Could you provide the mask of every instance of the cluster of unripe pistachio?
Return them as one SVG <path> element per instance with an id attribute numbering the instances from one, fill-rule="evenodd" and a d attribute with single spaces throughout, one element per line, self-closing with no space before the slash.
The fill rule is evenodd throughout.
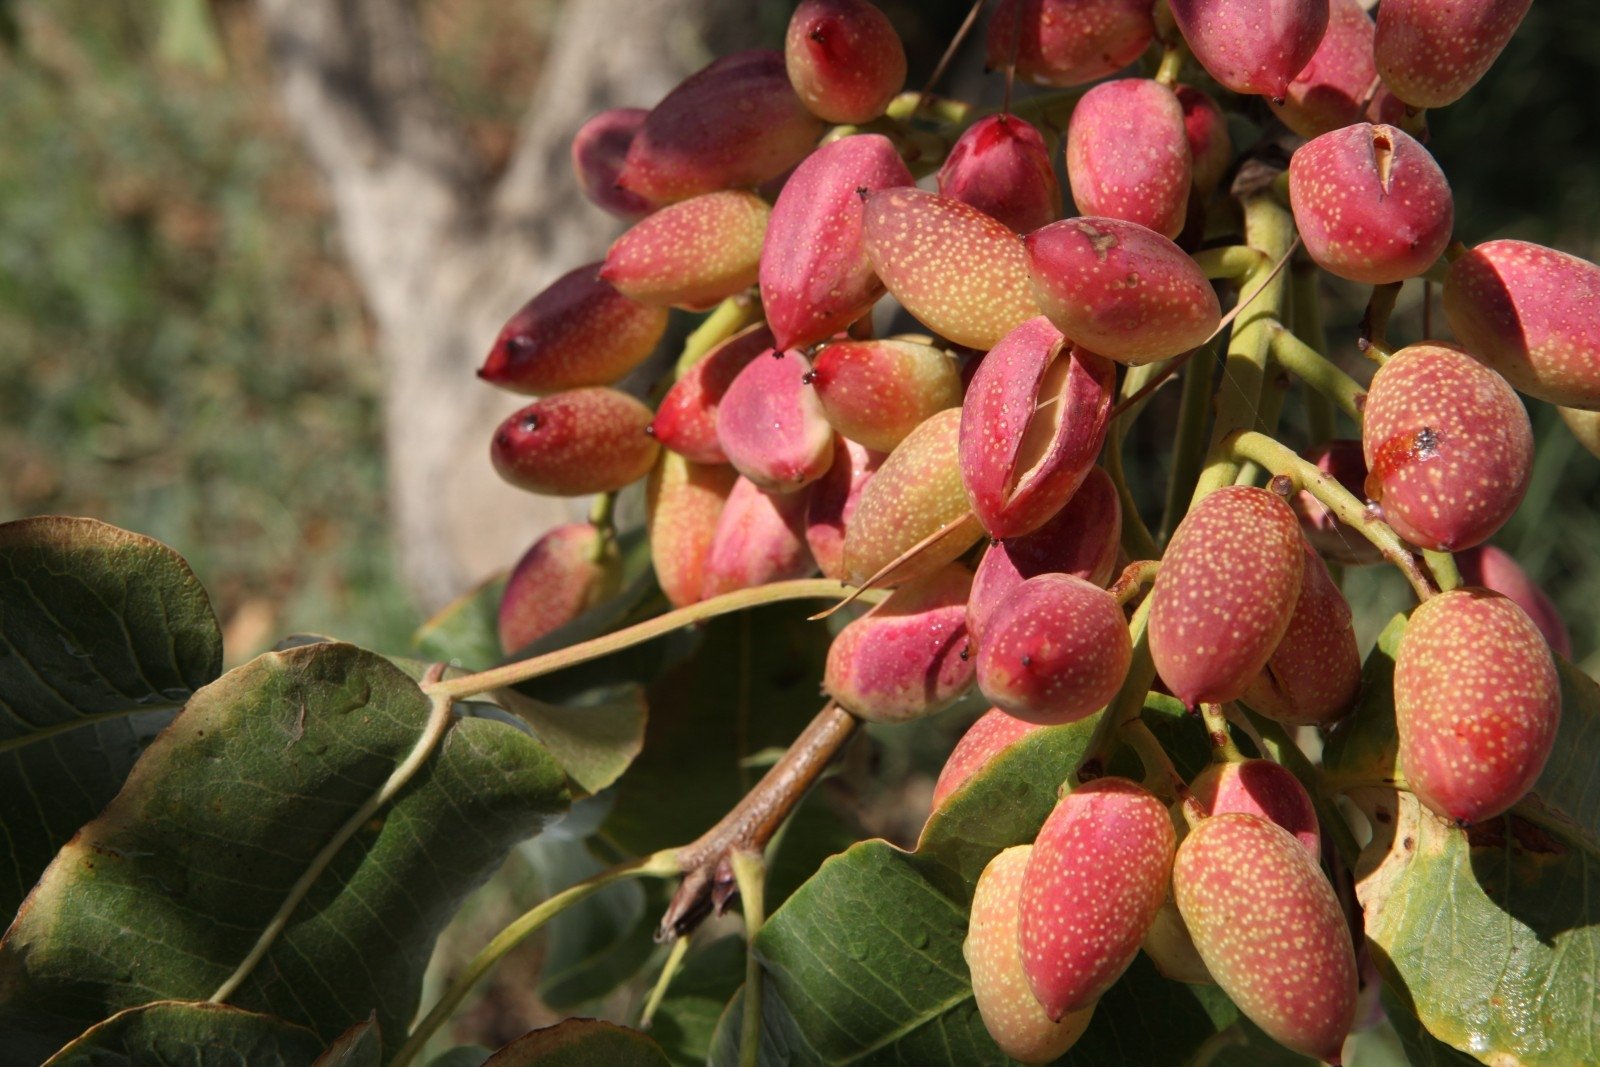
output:
<path id="1" fill-rule="evenodd" d="M 1349 609 L 1323 558 L 1351 565 L 1381 558 L 1314 495 L 1230 484 L 1196 501 L 1155 563 L 1123 569 L 1123 496 L 1099 461 L 1124 369 L 1175 358 L 1203 345 L 1225 325 L 1212 271 L 1195 258 L 1236 161 L 1223 111 L 1206 91 L 1174 82 L 1186 52 L 1226 91 L 1257 96 L 1299 137 L 1285 181 L 1294 223 L 1314 264 L 1347 280 L 1384 287 L 1428 273 L 1446 256 L 1443 308 L 1461 347 L 1431 340 L 1388 355 L 1365 394 L 1360 441 L 1328 441 L 1306 455 L 1414 548 L 1454 553 L 1471 586 L 1431 596 L 1416 610 L 1400 649 L 1394 683 L 1401 774 L 1427 808 L 1462 825 L 1505 812 L 1529 790 L 1549 756 L 1561 707 L 1551 644 L 1566 652 L 1558 617 L 1509 557 L 1483 544 L 1514 512 L 1529 484 L 1533 442 L 1521 392 L 1572 409 L 1575 429 L 1600 407 L 1600 267 L 1523 241 L 1452 247 L 1453 205 L 1443 172 L 1417 137 L 1422 110 L 1454 102 L 1483 74 L 1515 29 L 1530 0 L 1385 0 L 1375 22 L 1355 0 L 1002 0 L 988 22 L 988 63 L 1043 86 L 1078 86 L 1114 74 L 1157 44 L 1165 57 L 1158 77 L 1105 80 L 1077 97 L 1065 127 L 1065 172 L 1079 215 L 1066 219 L 1049 136 L 1013 112 L 980 117 L 958 102 L 902 96 L 906 59 L 896 31 L 867 0 L 803 0 L 782 51 L 747 51 L 712 62 L 649 110 L 608 110 L 579 131 L 572 158 L 590 199 L 633 223 L 603 259 L 562 276 L 508 321 L 479 374 L 498 386 L 539 396 L 494 433 L 492 461 L 508 482 L 541 494 L 613 493 L 646 477 L 650 551 L 660 588 L 675 606 L 812 573 L 894 591 L 836 635 L 823 673 L 827 695 L 864 720 L 901 722 L 946 708 L 974 685 L 994 707 L 959 744 L 939 784 L 936 806 L 993 755 L 1031 730 L 1095 715 L 1128 684 L 1137 635 L 1127 616 L 1151 574 L 1146 635 L 1158 682 L 1190 708 L 1238 703 L 1281 723 L 1330 727 L 1356 705 L 1362 669 Z M 1001 1048 L 1028 1063 L 1059 1056 L 1142 945 L 1172 977 L 1219 982 L 1246 1014 L 1289 1048 L 1334 1060 L 1353 1019 L 1357 976 L 1349 930 L 1321 864 L 1317 821 L 1304 786 L 1277 763 L 1221 761 L 1188 786 L 1173 809 L 1132 780 L 1093 777 L 1066 792 L 1034 843 L 1000 853 L 978 883 L 967 950 L 980 1011 Z M 502 642 L 513 652 L 611 595 L 619 566 L 607 530 L 581 523 L 550 531 L 515 566 L 501 607 Z M 671 308 L 717 311 L 649 405 L 613 387 L 658 346 Z M 929 332 L 876 339 L 871 313 L 887 293 Z M 914 184 L 936 170 L 937 193 Z"/>

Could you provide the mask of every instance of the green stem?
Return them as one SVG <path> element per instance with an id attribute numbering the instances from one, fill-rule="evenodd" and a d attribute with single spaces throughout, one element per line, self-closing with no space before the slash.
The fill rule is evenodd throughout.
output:
<path id="1" fill-rule="evenodd" d="M 804 599 L 837 599 L 851 588 L 833 579 L 803 579 L 764 585 L 717 596 L 564 649 L 482 671 L 422 685 L 428 695 L 463 698 L 511 686 L 642 643 L 693 623 L 765 604 Z M 864 600 L 873 594 L 863 594 Z"/>
<path id="2" fill-rule="evenodd" d="M 693 939 L 685 936 L 675 940 L 672 944 L 667 958 L 641 1012 L 639 1023 L 640 1029 L 648 1029 L 666 994 L 672 979 L 680 969 Z"/>
<path id="3" fill-rule="evenodd" d="M 1462 580 L 1453 556 L 1450 552 L 1423 549 L 1422 553 L 1424 561 L 1441 593 L 1461 587 Z"/>
<path id="4" fill-rule="evenodd" d="M 473 988 L 505 955 L 556 915 L 608 885 L 629 878 L 651 877 L 670 878 L 679 873 L 675 849 L 667 849 L 635 862 L 612 868 L 563 890 L 528 911 L 503 929 L 471 960 L 437 1003 L 413 1030 L 388 1067 L 407 1067 Z"/>
<path id="5" fill-rule="evenodd" d="M 1244 244 L 1200 250 L 1191 257 L 1209 280 L 1223 280 L 1238 284 L 1257 272 L 1270 268 L 1272 260 L 1257 249 Z"/>
<path id="6" fill-rule="evenodd" d="M 1292 317 L 1294 333 L 1318 353 L 1326 352 L 1328 348 L 1321 310 L 1318 270 L 1310 261 L 1302 258 L 1291 266 Z M 1333 404 L 1322 392 L 1313 391 L 1305 394 L 1305 401 L 1310 439 L 1313 444 L 1324 442 L 1334 438 L 1336 428 Z"/>
<path id="7" fill-rule="evenodd" d="M 1217 414 L 1203 472 L 1196 485 L 1193 502 L 1234 481 L 1238 463 L 1227 443 L 1233 433 L 1254 428 L 1267 361 L 1270 326 L 1281 317 L 1287 285 L 1286 273 L 1273 270 L 1288 253 L 1294 240 L 1292 216 L 1269 195 L 1258 193 L 1243 200 L 1246 242 L 1264 256 L 1241 288 L 1241 300 L 1249 299 L 1252 303 L 1235 319 L 1217 397 Z"/>
<path id="8" fill-rule="evenodd" d="M 1269 330 L 1271 355 L 1279 365 L 1336 405 L 1359 426 L 1362 420 L 1362 408 L 1366 395 L 1366 388 L 1324 356 L 1280 324 L 1273 323 Z"/>
<path id="9" fill-rule="evenodd" d="M 1160 555 L 1160 550 L 1140 514 L 1123 466 L 1122 447 L 1127 429 L 1137 414 L 1137 407 L 1128 407 L 1112 420 L 1104 451 L 1105 466 L 1117 489 L 1122 510 L 1122 541 L 1124 549 L 1134 559 L 1154 559 Z M 1136 397 L 1142 392 L 1146 384 L 1162 374 L 1162 365 L 1148 364 L 1130 368 L 1125 375 L 1121 388 L 1121 395 L 1126 398 Z"/>
<path id="10" fill-rule="evenodd" d="M 1169 805 L 1184 800 L 1188 794 L 1188 788 L 1159 740 L 1139 716 L 1122 722 L 1119 727 L 1121 738 L 1133 748 L 1145 770 L 1144 786 Z"/>
<path id="11" fill-rule="evenodd" d="M 1266 435 L 1275 437 L 1290 383 L 1287 377 L 1280 372 L 1271 375 L 1264 384 L 1255 431 Z M 1254 486 L 1260 470 L 1253 462 L 1245 462 L 1240 465 L 1234 484 Z"/>
<path id="12" fill-rule="evenodd" d="M 1204 702 L 1200 704 L 1200 712 L 1205 724 L 1212 750 L 1212 762 L 1242 762 L 1244 758 L 1232 739 L 1225 713 L 1219 704 Z"/>
<path id="13" fill-rule="evenodd" d="M 754 323 L 761 321 L 763 314 L 762 306 L 746 293 L 724 299 L 688 336 L 674 370 L 674 378 L 680 377 L 715 347 Z"/>
<path id="14" fill-rule="evenodd" d="M 760 852 L 738 851 L 729 857 L 740 895 L 747 937 L 746 974 L 740 1036 L 739 1067 L 759 1067 L 762 991 L 764 974 L 753 943 L 764 922 L 764 889 L 765 865 Z"/>
<path id="15" fill-rule="evenodd" d="M 1160 550 L 1139 512 L 1123 467 L 1119 440 L 1112 439 L 1105 454 L 1105 468 L 1116 486 L 1122 511 L 1121 541 L 1123 549 L 1131 556 L 1137 558 L 1154 558 L 1160 556 Z"/>
<path id="16" fill-rule="evenodd" d="M 1159 571 L 1160 562 L 1152 559 L 1132 562 L 1126 567 L 1109 589 L 1118 602 L 1124 606 L 1134 598 L 1145 585 L 1153 583 Z"/>
<path id="17" fill-rule="evenodd" d="M 1302 488 L 1309 492 L 1341 521 L 1364 536 L 1378 548 L 1385 558 L 1404 574 L 1421 600 L 1427 600 L 1437 591 L 1415 557 L 1391 527 L 1370 513 L 1363 502 L 1358 500 L 1335 479 L 1274 440 L 1259 433 L 1237 433 L 1227 441 L 1231 451 L 1238 458 L 1253 460 L 1266 469 L 1289 480 L 1293 488 Z"/>
<path id="18" fill-rule="evenodd" d="M 1154 76 L 1155 81 L 1170 88 L 1175 85 L 1180 75 L 1185 58 L 1186 49 L 1179 45 L 1169 44 L 1164 50 L 1160 64 Z"/>
<path id="19" fill-rule="evenodd" d="M 1360 324 L 1357 347 L 1369 358 L 1381 364 L 1386 361 L 1392 351 L 1387 340 L 1387 329 L 1403 283 L 1398 282 L 1375 286 Z"/>
<path id="20" fill-rule="evenodd" d="M 1125 722 L 1138 717 L 1155 676 L 1154 664 L 1149 652 L 1147 634 L 1148 619 L 1152 598 L 1147 598 L 1137 607 L 1129 624 L 1129 630 L 1132 641 L 1132 656 L 1127 677 L 1117 695 L 1103 712 L 1084 751 L 1084 756 L 1075 772 L 1079 777 L 1087 769 L 1097 775 L 1102 772 L 1120 737 L 1119 728 Z"/>
<path id="21" fill-rule="evenodd" d="M 1211 412 L 1215 355 L 1215 342 L 1209 342 L 1186 366 L 1170 476 L 1160 529 L 1162 544 L 1169 540 L 1191 497 L 1200 471 L 1207 420 Z"/>
<path id="22" fill-rule="evenodd" d="M 436 750 L 453 719 L 451 697 L 434 694 L 429 715 L 413 748 L 378 789 L 351 815 L 306 867 L 245 958 L 209 999 L 210 1003 L 225 1003 L 254 970 L 286 927 L 291 916 L 345 844 L 406 786 Z M 429 670 L 429 677 L 436 678 L 443 671 L 443 664 Z"/>

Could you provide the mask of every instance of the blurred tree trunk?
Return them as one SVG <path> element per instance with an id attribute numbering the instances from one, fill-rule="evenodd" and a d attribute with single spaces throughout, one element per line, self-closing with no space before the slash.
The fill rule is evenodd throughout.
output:
<path id="1" fill-rule="evenodd" d="M 467 144 L 461 125 L 436 93 L 414 0 L 256 0 L 279 76 L 283 106 L 328 184 L 343 246 L 376 323 L 385 371 L 386 452 L 390 503 L 404 575 L 422 606 L 432 611 L 499 567 L 509 566 L 540 530 L 573 514 L 573 503 L 534 497 L 502 484 L 488 463 L 488 436 L 501 418 L 525 401 L 481 384 L 473 373 L 501 324 L 517 307 L 559 274 L 601 255 L 619 224 L 583 199 L 571 171 L 567 149 L 574 131 L 594 112 L 610 106 L 648 106 L 712 55 L 747 45 L 756 33 L 753 5 L 724 0 L 570 0 L 564 5 L 508 167 L 493 181 Z"/>

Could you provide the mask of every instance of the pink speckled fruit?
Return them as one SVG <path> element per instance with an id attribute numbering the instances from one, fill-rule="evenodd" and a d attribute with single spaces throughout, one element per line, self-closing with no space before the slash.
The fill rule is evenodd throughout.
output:
<path id="1" fill-rule="evenodd" d="M 1016 76 L 1038 84 L 1062 87 L 1086 83 L 1119 71 L 1139 57 L 1153 36 L 1152 4 L 1147 0 L 1002 0 L 990 18 L 986 47 L 986 66 L 996 71 L 1015 64 Z"/>
<path id="2" fill-rule="evenodd" d="M 1232 161 L 1232 144 L 1225 115 L 1218 104 L 1204 91 L 1188 85 L 1176 85 L 1174 91 L 1183 113 L 1185 132 L 1191 156 L 1194 185 L 1202 197 L 1210 195 L 1220 184 Z"/>
<path id="3" fill-rule="evenodd" d="M 763 325 L 757 324 L 742 331 L 713 348 L 685 371 L 662 398 L 651 425 L 651 433 L 662 446 L 699 463 L 728 463 L 728 457 L 717 438 L 717 410 L 723 397 L 738 374 L 756 357 L 773 349 L 773 334 Z"/>
<path id="4" fill-rule="evenodd" d="M 891 338 L 886 340 L 834 342 L 824 346 L 816 355 L 809 381 L 830 424 L 842 435 L 876 451 L 890 451 L 916 427 L 936 412 L 962 404 L 961 372 L 950 352 L 917 342 Z"/>
<path id="5" fill-rule="evenodd" d="M 1561 710 L 1560 684 L 1550 649 L 1532 620 L 1509 598 L 1482 588 L 1462 588 L 1435 596 L 1414 610 L 1395 660 L 1394 691 L 1400 765 L 1412 791 L 1432 811 L 1465 826 L 1507 811 L 1531 789 L 1553 749 Z"/>
<path id="6" fill-rule="evenodd" d="M 1439 258 L 1449 241 L 1454 220 L 1453 201 L 1447 181 L 1436 161 L 1420 143 L 1397 127 L 1359 123 L 1320 136 L 1297 149 L 1290 160 L 1289 181 L 1294 218 L 1309 254 L 1319 266 L 1347 280 L 1376 285 L 1401 281 L 1425 272 Z"/>
<path id="7" fill-rule="evenodd" d="M 1549 248 L 1512 239 L 1483 243 L 1452 262 L 1443 291 L 1445 312 L 1452 329 L 1468 352 L 1503 376 L 1522 392 L 1561 406 L 1600 410 L 1600 266 Z"/>
<path id="8" fill-rule="evenodd" d="M 829 647 L 822 688 L 846 710 L 869 721 L 897 723 L 923 717 L 949 707 L 971 684 L 974 674 L 965 626 L 965 604 L 972 573 L 960 564 L 949 564 L 934 573 L 901 586 L 872 611 L 844 627 Z"/>
<path id="9" fill-rule="evenodd" d="M 723 508 L 739 475 L 727 465 L 701 465 L 674 453 L 664 451 L 647 484 L 647 530 L 653 565 L 660 588 L 674 607 L 684 607 L 699 600 L 704 580 L 706 562 Z"/>
<path id="10" fill-rule="evenodd" d="M 1311 797 L 1294 774 L 1279 764 L 1263 758 L 1211 764 L 1195 778 L 1190 787 L 1191 794 L 1208 816 L 1234 812 L 1254 815 L 1277 824 L 1292 834 L 1315 863 L 1321 863 L 1320 828 Z"/>
<path id="11" fill-rule="evenodd" d="M 831 467 L 834 436 L 814 392 L 806 382 L 811 365 L 797 350 L 769 350 L 746 364 L 726 390 L 716 410 L 717 439 L 732 466 L 765 490 L 776 492 L 793 492 L 820 478 Z"/>
<path id="12" fill-rule="evenodd" d="M 640 219 L 660 205 L 619 187 L 617 183 L 628 152 L 648 113 L 642 108 L 613 108 L 602 111 L 585 122 L 574 137 L 571 148 L 573 168 L 585 197 L 608 213 L 629 221 Z"/>
<path id="13" fill-rule="evenodd" d="M 535 296 L 505 323 L 477 375 L 490 383 L 512 391 L 538 395 L 571 388 L 614 384 L 648 357 L 666 329 L 669 311 L 633 300 L 596 276 L 600 263 L 590 263 L 567 273 Z"/>
<path id="14" fill-rule="evenodd" d="M 1019 718 L 1050 724 L 1078 721 L 1105 706 L 1123 685 L 1131 659 L 1131 644 L 1122 608 L 1109 592 L 1073 575 L 1046 574 L 1028 579 L 1001 600 L 987 622 L 984 640 L 977 654 L 977 681 L 988 700 Z"/>
<path id="15" fill-rule="evenodd" d="M 1170 240 L 1136 223 L 1104 218 L 1073 218 L 1054 223 L 1027 236 L 1025 243 L 1031 283 L 1044 314 L 1066 335 L 1095 353 L 1124 364 L 1139 365 L 1172 356 L 1204 343 L 1216 329 L 1222 316 L 1218 299 L 1201 269 Z"/>
<path id="16" fill-rule="evenodd" d="M 1286 829 L 1253 814 L 1227 813 L 1206 818 L 1184 838 L 1171 871 L 1174 898 L 1198 952 L 1219 985 L 1249 1019 L 1286 1048 L 1336 1064 L 1355 1017 L 1358 975 L 1349 932 L 1332 887 L 1300 841 Z"/>
<path id="17" fill-rule="evenodd" d="M 1330 0 L 1328 28 L 1319 48 L 1289 86 L 1283 101 L 1269 100 L 1270 108 L 1291 130 L 1310 139 L 1361 120 L 1377 72 L 1373 58 L 1374 22 L 1358 0 Z"/>
<path id="18" fill-rule="evenodd" d="M 1368 467 L 1367 496 L 1382 505 L 1386 520 L 1405 539 L 1422 548 L 1455 551 L 1481 543 L 1502 526 L 1520 504 L 1531 477 L 1534 438 L 1522 402 L 1502 377 L 1452 346 L 1417 343 L 1394 354 L 1374 375 L 1364 410 L 1362 445 Z"/>
<path id="19" fill-rule="evenodd" d="M 879 116 L 904 85 L 907 65 L 903 43 L 882 10 L 865 0 L 801 0 L 788 25 L 785 46 L 786 69 L 797 94 L 812 113 L 832 123 L 862 124 Z"/>
<path id="20" fill-rule="evenodd" d="M 1570 634 L 1555 604 L 1540 586 L 1533 581 L 1510 554 L 1492 545 L 1485 544 L 1456 554 L 1456 564 L 1464 585 L 1483 587 L 1506 596 L 1525 612 L 1538 628 L 1553 651 L 1568 659 L 1572 657 Z"/>
<path id="21" fill-rule="evenodd" d="M 886 290 L 873 270 L 864 242 L 863 192 L 912 185 L 913 178 L 890 141 L 879 134 L 847 136 L 817 149 L 789 176 L 775 202 L 762 250 L 758 278 L 765 315 L 780 348 L 803 347 L 825 340 L 869 312 Z"/>
<path id="22" fill-rule="evenodd" d="M 1017 325 L 1039 314 L 1028 280 L 1027 264 L 1020 239 L 1004 224 L 962 201 L 914 189 L 888 189 L 871 193 L 866 201 L 865 242 L 875 273 L 906 310 L 929 329 L 955 343 L 982 350 L 988 350 Z"/>
<path id="23" fill-rule="evenodd" d="M 738 190 L 708 193 L 671 205 L 640 220 L 611 245 L 598 276 L 642 303 L 703 310 L 755 284 L 770 210 L 766 202 L 751 192 Z"/>
<path id="24" fill-rule="evenodd" d="M 868 482 L 845 534 L 844 563 L 849 582 L 861 583 L 946 525 L 966 517 L 953 531 L 885 576 L 882 583 L 891 586 L 930 573 L 963 554 L 982 534 L 982 528 L 970 511 L 961 476 L 957 444 L 960 432 L 961 408 L 951 408 L 933 415 L 908 435 L 891 453 Z"/>
<path id="25" fill-rule="evenodd" d="M 968 386 L 962 409 L 960 460 L 962 480 L 975 514 L 990 536 L 1000 538 L 1024 535 L 1040 527 L 1068 501 L 1090 471 L 1103 443 L 1116 382 L 1114 364 L 1075 345 L 1068 348 L 1060 332 L 1042 315 L 1014 329 L 984 358 Z"/>
<path id="26" fill-rule="evenodd" d="M 1175 831 L 1166 807 L 1143 787 L 1125 778 L 1107 777 L 1081 784 L 1061 798 L 1040 830 L 1022 882 L 1019 939 L 1027 983 L 1051 1020 L 1093 1005 L 1131 963 L 1164 898 L 1175 849 Z"/>
<path id="27" fill-rule="evenodd" d="M 1503 50 L 1530 7 L 1532 0 L 1454 0 L 1446 4 L 1435 0 L 1387 0 L 1379 9 L 1374 45 L 1377 69 L 1396 97 L 1417 108 L 1437 108 L 1455 102 L 1477 83 Z"/>
<path id="28" fill-rule="evenodd" d="M 972 205 L 1020 234 L 1028 232 L 1062 217 L 1062 195 L 1044 138 L 1034 126 L 1013 115 L 993 115 L 979 120 L 966 130 L 951 149 L 937 175 L 938 193 Z"/>
<path id="29" fill-rule="evenodd" d="M 988 620 L 1002 599 L 1029 578 L 1050 573 L 1075 575 L 1103 589 L 1113 575 L 1120 545 L 1121 504 L 1113 481 L 1101 468 L 1092 468 L 1076 492 L 1052 518 L 1030 534 L 991 542 L 975 572 L 967 617 L 969 631 L 981 647 Z"/>
<path id="30" fill-rule="evenodd" d="M 1168 238 L 1175 238 L 1183 229 L 1193 176 L 1192 161 L 1182 107 L 1171 88 L 1149 79 L 1129 78 L 1102 83 L 1089 90 L 1074 108 L 1069 123 L 1066 150 L 1066 166 L 1073 197 L 1080 214 L 1120 219 L 1140 224 Z"/>
<path id="31" fill-rule="evenodd" d="M 1205 497 L 1183 518 L 1166 549 L 1153 589 L 1149 628 L 1150 651 L 1161 679 L 1185 706 L 1239 699 L 1266 664 L 1288 627 L 1301 587 L 1305 554 L 1296 516 L 1279 496 L 1260 488 L 1228 486 Z"/>
<path id="32" fill-rule="evenodd" d="M 867 483 L 885 458 L 883 453 L 872 451 L 843 437 L 835 439 L 832 464 L 826 474 L 810 487 L 806 516 L 806 540 L 822 574 L 827 577 L 843 580 L 845 576 L 844 561 L 845 531 L 853 517 Z"/>
<path id="33" fill-rule="evenodd" d="M 1240 698 L 1263 715 L 1284 723 L 1329 725 L 1353 709 L 1360 690 L 1362 665 L 1349 606 L 1321 558 L 1308 544 L 1304 546 L 1304 563 L 1301 587 L 1290 623 L 1261 673 Z"/>
<path id="34" fill-rule="evenodd" d="M 566 391 L 540 399 L 507 417 L 496 430 L 491 443 L 491 461 L 502 478 L 519 488 L 546 495 L 577 496 L 616 490 L 648 474 L 660 450 L 647 431 L 652 412 L 635 398 L 613 389 L 597 387 Z"/>
<path id="35" fill-rule="evenodd" d="M 1017 718 L 998 708 L 992 708 L 973 723 L 963 735 L 949 755 L 936 781 L 931 806 L 936 811 L 946 799 L 986 766 L 990 760 L 1022 738 L 1039 729 L 1043 725 Z"/>
<path id="36" fill-rule="evenodd" d="M 813 149 L 824 128 L 822 122 L 808 111 L 790 83 L 782 52 L 758 49 L 721 57 L 678 85 L 650 111 L 630 146 L 617 185 L 652 202 L 666 203 L 722 189 L 756 186 L 789 170 Z"/>
<path id="37" fill-rule="evenodd" d="M 805 493 L 772 493 L 764 491 L 747 478 L 741 477 L 735 482 L 721 513 L 704 560 L 700 600 L 773 582 L 806 577 L 816 569 L 804 536 L 804 520 L 807 502 Z"/>
<path id="38" fill-rule="evenodd" d="M 1285 97 L 1289 84 L 1311 59 L 1320 44 L 1329 21 L 1329 0 L 1171 0 L 1172 15 L 1198 62 L 1222 85 L 1238 93 L 1262 95 L 1274 99 Z"/>
<path id="39" fill-rule="evenodd" d="M 1381 552 L 1364 536 L 1343 523 L 1311 494 L 1302 490 L 1289 499 L 1300 520 L 1303 532 L 1309 543 L 1324 557 L 1345 565 L 1371 565 L 1382 561 Z M 1335 479 L 1358 499 L 1365 500 L 1365 484 L 1368 472 L 1360 440 L 1334 439 L 1304 451 L 1301 456 Z"/>
<path id="40" fill-rule="evenodd" d="M 1023 1064 L 1046 1064 L 1060 1057 L 1079 1039 L 1093 1015 L 1094 1004 L 1053 1022 L 1030 991 L 1023 972 L 1018 935 L 1020 894 L 1033 845 L 1018 845 L 1000 852 L 985 867 L 975 887 L 963 954 L 970 971 L 973 996 L 986 1029 L 1004 1054 Z"/>
<path id="41" fill-rule="evenodd" d="M 620 564 L 613 541 L 588 522 L 558 525 L 536 540 L 513 567 L 499 605 L 497 625 L 501 647 L 508 655 L 564 625 L 616 592 L 620 575 Z"/>

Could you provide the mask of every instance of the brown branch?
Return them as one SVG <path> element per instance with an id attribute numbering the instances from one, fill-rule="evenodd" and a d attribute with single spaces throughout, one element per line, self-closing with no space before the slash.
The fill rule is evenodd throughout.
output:
<path id="1" fill-rule="evenodd" d="M 751 791 L 711 829 L 677 853 L 683 880 L 664 914 L 657 932 L 657 940 L 666 941 L 691 932 L 714 908 L 720 915 L 738 892 L 729 858 L 737 851 L 761 851 L 859 726 L 859 719 L 830 701 Z"/>

